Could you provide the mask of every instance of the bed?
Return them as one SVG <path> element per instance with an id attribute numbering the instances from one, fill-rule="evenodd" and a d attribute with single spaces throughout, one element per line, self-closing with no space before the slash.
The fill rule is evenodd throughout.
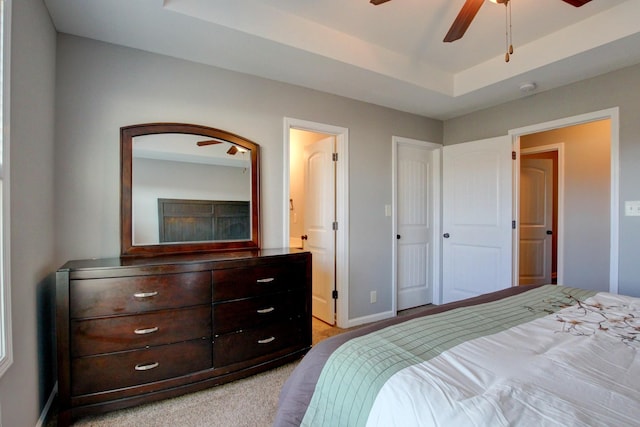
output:
<path id="1" fill-rule="evenodd" d="M 354 330 L 319 342 L 301 361 L 283 387 L 274 427 L 297 426 L 490 426 L 640 426 L 640 299 L 561 286 L 545 285 L 512 288 L 463 301 L 425 309 L 410 316 L 401 316 Z"/>

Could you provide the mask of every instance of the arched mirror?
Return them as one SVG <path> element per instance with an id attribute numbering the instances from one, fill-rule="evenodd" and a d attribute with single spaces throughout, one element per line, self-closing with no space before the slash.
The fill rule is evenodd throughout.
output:
<path id="1" fill-rule="evenodd" d="M 254 142 L 222 130 L 197 125 L 174 123 L 154 123 L 121 127 L 121 256 L 151 255 L 228 250 L 259 249 L 259 146 Z"/>

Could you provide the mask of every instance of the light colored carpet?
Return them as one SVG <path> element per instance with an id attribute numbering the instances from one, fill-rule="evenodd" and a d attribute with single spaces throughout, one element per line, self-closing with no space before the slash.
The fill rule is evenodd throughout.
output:
<path id="1" fill-rule="evenodd" d="M 126 427 L 161 426 L 202 427 L 206 426 L 243 427 L 267 427 L 272 425 L 275 417 L 280 389 L 298 362 L 294 362 L 257 375 L 202 391 L 141 406 L 113 412 L 98 416 L 81 418 L 72 426 L 93 427 L 119 426 Z"/>
<path id="2" fill-rule="evenodd" d="M 275 418 L 280 390 L 299 361 L 296 361 L 260 374 L 205 390 L 170 399 L 95 416 L 84 417 L 73 423 L 73 427 L 151 427 L 179 426 L 184 427 L 254 427 L 271 426 Z M 313 318 L 313 344 L 329 337 L 347 331 L 326 324 Z M 57 427 L 55 414 L 51 414 L 47 427 Z"/>

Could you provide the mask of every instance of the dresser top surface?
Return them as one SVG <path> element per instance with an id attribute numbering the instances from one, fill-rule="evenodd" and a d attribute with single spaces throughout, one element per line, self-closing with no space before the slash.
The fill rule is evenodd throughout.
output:
<path id="1" fill-rule="evenodd" d="M 148 257 L 103 258 L 74 260 L 66 262 L 59 270 L 83 270 L 149 267 L 171 264 L 177 265 L 182 264 L 193 264 L 214 263 L 228 261 L 248 261 L 254 259 L 309 253 L 307 251 L 295 248 L 276 248 L 272 249 L 247 250 L 201 253 L 182 254 L 174 255 L 167 255 Z"/>

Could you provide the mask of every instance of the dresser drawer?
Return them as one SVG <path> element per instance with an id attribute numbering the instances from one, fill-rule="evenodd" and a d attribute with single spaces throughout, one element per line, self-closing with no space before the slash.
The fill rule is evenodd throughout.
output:
<path id="1" fill-rule="evenodd" d="M 302 318 L 307 310 L 305 292 L 301 290 L 246 299 L 236 300 L 214 304 L 213 311 L 213 326 L 214 334 L 218 335 L 238 330 L 263 326 L 276 321 L 298 318 Z"/>
<path id="2" fill-rule="evenodd" d="M 82 280 L 71 280 L 70 285 L 70 299 L 74 302 L 70 306 L 70 318 L 81 318 L 133 313 L 197 305 L 211 302 L 211 273 L 207 271 L 176 274 L 125 277 Z"/>
<path id="3" fill-rule="evenodd" d="M 82 320 L 75 320 L 71 322 L 71 353 L 73 357 L 127 350 L 191 340 L 211 336 L 211 309 L 210 305 L 182 309 L 168 310 L 134 315 Z"/>
<path id="4" fill-rule="evenodd" d="M 282 264 L 279 263 L 252 267 L 215 270 L 213 270 L 213 300 L 218 301 L 243 298 L 283 291 L 293 289 L 300 289 L 305 286 L 306 268 L 304 263 L 292 263 Z"/>
<path id="5" fill-rule="evenodd" d="M 214 338 L 213 350 L 214 358 L 213 362 L 215 367 L 222 367 L 234 363 L 249 360 L 253 358 L 266 355 L 285 348 L 298 345 L 302 348 L 306 345 L 305 336 L 303 329 L 305 322 L 284 321 L 263 328 L 244 330 L 237 333 L 231 333 L 220 336 Z"/>
<path id="6" fill-rule="evenodd" d="M 72 381 L 71 392 L 74 396 L 138 385 L 188 374 L 194 372 L 211 368 L 212 364 L 211 347 L 211 341 L 199 339 L 187 342 L 111 354 L 78 358 L 71 360 L 71 375 Z"/>

